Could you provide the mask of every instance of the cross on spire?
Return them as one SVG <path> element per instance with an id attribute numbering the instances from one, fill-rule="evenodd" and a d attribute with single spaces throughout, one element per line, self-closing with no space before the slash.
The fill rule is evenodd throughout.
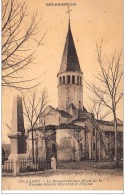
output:
<path id="1" fill-rule="evenodd" d="M 70 19 L 70 13 L 72 10 L 71 11 L 69 4 L 68 6 L 68 11 L 66 12 L 69 16 L 69 21 Z"/>

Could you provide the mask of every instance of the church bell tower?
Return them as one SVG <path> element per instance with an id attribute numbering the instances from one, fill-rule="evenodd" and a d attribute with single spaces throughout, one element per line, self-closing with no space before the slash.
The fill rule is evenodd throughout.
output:
<path id="1" fill-rule="evenodd" d="M 57 75 L 58 81 L 58 109 L 68 111 L 68 110 L 70 106 L 74 106 L 76 110 L 82 110 L 83 108 L 83 89 L 82 80 L 83 74 L 81 70 L 77 54 L 73 38 L 70 25 L 70 20 L 69 18 L 69 22 L 67 35 L 64 49 L 60 69 Z"/>

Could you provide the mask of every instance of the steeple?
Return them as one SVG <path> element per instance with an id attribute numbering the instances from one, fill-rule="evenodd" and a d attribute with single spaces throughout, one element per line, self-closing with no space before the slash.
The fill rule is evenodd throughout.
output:
<path id="1" fill-rule="evenodd" d="M 83 106 L 83 91 L 82 78 L 83 74 L 81 70 L 77 54 L 74 43 L 70 25 L 70 11 L 68 7 L 69 20 L 68 29 L 65 45 L 63 53 L 62 60 L 61 64 L 60 69 L 57 75 L 58 79 L 58 108 L 67 112 L 69 112 L 69 110 L 76 110 L 71 113 L 79 113 L 76 111 L 81 110 L 82 110 Z M 73 107 L 71 106 L 72 104 L 73 106 Z"/>
<path id="2" fill-rule="evenodd" d="M 70 71 L 82 73 L 79 62 L 75 46 L 71 30 L 70 23 L 70 19 L 69 17 L 68 31 L 67 35 L 64 49 L 63 53 L 62 60 L 59 72 L 58 74 L 61 73 L 68 71 Z"/>

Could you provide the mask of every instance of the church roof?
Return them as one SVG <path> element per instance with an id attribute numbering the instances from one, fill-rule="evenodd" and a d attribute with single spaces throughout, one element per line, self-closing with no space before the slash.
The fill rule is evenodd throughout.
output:
<path id="1" fill-rule="evenodd" d="M 69 26 L 67 35 L 64 49 L 63 53 L 62 60 L 59 72 L 58 74 L 63 72 L 70 71 L 74 71 L 82 73 L 79 62 L 75 46 L 73 39 L 73 38 L 70 26 L 70 20 L 69 22 Z"/>
<path id="2" fill-rule="evenodd" d="M 75 123 L 79 122 L 77 123 L 81 122 L 84 122 L 88 119 L 86 118 L 78 118 L 76 119 L 71 122 Z"/>
<path id="3" fill-rule="evenodd" d="M 99 125 L 102 131 L 106 131 L 111 132 L 111 131 L 115 132 L 114 124 L 111 125 L 109 121 L 109 125 L 107 122 L 107 124 L 101 123 Z M 122 125 L 118 125 L 117 128 L 118 133 L 119 132 L 123 132 L 123 126 Z M 104 121 L 103 120 L 103 122 L 104 122 Z"/>
<path id="4" fill-rule="evenodd" d="M 62 117 L 71 118 L 72 116 L 67 112 L 63 110 L 56 109 L 56 111 L 58 111 L 61 115 Z"/>
<path id="5" fill-rule="evenodd" d="M 75 110 L 76 110 L 76 109 L 73 103 L 71 103 L 68 108 L 68 109 L 71 108 Z"/>
<path id="6" fill-rule="evenodd" d="M 97 120 L 98 123 L 102 125 L 109 126 L 114 126 L 114 122 L 112 121 L 107 121 L 101 120 Z M 123 127 L 123 124 L 122 123 L 117 121 L 117 126 L 119 126 Z"/>
<path id="7" fill-rule="evenodd" d="M 83 112 L 87 112 L 86 108 L 83 106 Z"/>
<path id="8" fill-rule="evenodd" d="M 55 125 L 47 125 L 44 127 L 45 129 L 44 130 L 56 130 L 57 128 L 57 126 Z M 38 127 L 37 127 L 33 129 L 33 131 L 43 131 L 43 128 L 42 126 Z M 28 129 L 27 132 L 31 132 L 32 130 L 32 129 Z"/>
<path id="9" fill-rule="evenodd" d="M 55 111 L 56 112 L 60 113 L 62 117 L 64 117 L 71 118 L 72 116 L 67 112 L 63 110 L 58 109 L 58 106 L 56 109 L 53 107 L 49 105 L 48 105 L 45 110 L 41 113 L 41 117 L 43 115 L 44 117 L 45 113 L 47 115 L 48 114 L 49 116 L 50 113 Z"/>
<path id="10" fill-rule="evenodd" d="M 77 129 L 75 128 L 79 129 L 83 129 L 84 128 L 78 125 L 76 125 L 72 123 L 65 124 L 67 123 L 61 123 L 58 127 L 58 129 Z"/>

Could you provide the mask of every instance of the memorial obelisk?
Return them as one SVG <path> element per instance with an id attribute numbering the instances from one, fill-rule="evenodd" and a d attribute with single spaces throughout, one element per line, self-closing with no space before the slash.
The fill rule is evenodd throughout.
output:
<path id="1" fill-rule="evenodd" d="M 25 133 L 24 124 L 23 112 L 22 99 L 23 98 L 18 95 L 16 95 L 13 100 L 12 115 L 12 131 L 8 136 L 10 139 L 11 152 L 9 156 L 9 159 L 14 159 L 16 160 L 22 158 L 26 158 L 28 156 L 27 154 L 26 139 L 27 137 Z"/>

